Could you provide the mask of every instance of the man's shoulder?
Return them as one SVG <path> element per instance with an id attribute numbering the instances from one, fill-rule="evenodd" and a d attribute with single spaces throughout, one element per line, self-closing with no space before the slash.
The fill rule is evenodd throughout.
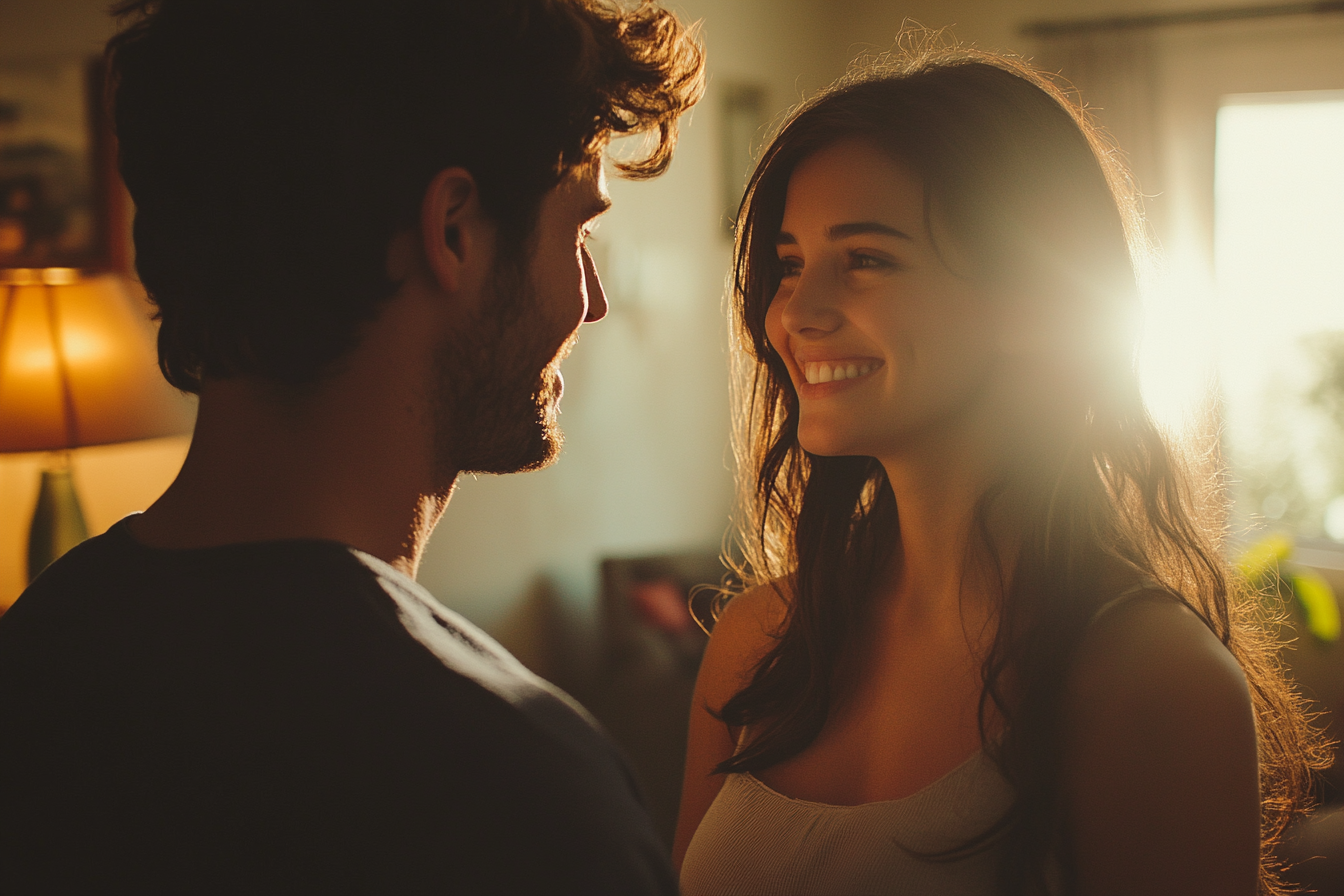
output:
<path id="1" fill-rule="evenodd" d="M 440 604 L 422 587 L 384 562 L 339 543 L 318 541 L 257 542 L 194 550 L 158 550 L 138 545 L 123 523 L 75 548 L 43 573 L 0 620 L 0 672 L 17 663 L 59 664 L 71 670 L 85 664 L 105 667 L 103 685 L 110 687 L 122 676 L 130 687 L 143 687 L 137 676 L 172 687 L 164 678 L 196 686 L 198 704 L 223 691 L 201 683 L 227 677 L 222 690 L 307 688 L 312 696 L 345 688 L 334 698 L 346 702 L 391 700 L 410 711 L 429 701 L 432 718 L 448 711 L 552 718 L 536 707 L 559 703 L 587 723 L 586 713 L 567 697 L 531 673 L 482 630 Z"/>
<path id="2" fill-rule="evenodd" d="M 187 609 L 205 613 L 213 607 L 189 599 L 198 595 L 229 594 L 232 598 L 228 605 L 230 612 L 246 612 L 254 603 L 272 608 L 271 592 L 281 589 L 313 590 L 318 588 L 344 590 L 361 587 L 349 574 L 363 568 L 349 550 L 334 542 L 302 539 L 235 544 L 193 549 L 157 549 L 143 546 L 133 538 L 125 519 L 103 533 L 80 543 L 42 572 L 27 588 L 4 618 L 23 618 L 60 611 L 71 612 L 82 606 L 90 611 L 135 612 L 140 605 L 156 602 L 175 603 Z"/>
<path id="3" fill-rule="evenodd" d="M 399 623 L 409 637 L 446 668 L 473 681 L 524 714 L 536 703 L 554 701 L 562 704 L 591 724 L 591 718 L 583 708 L 562 691 L 530 671 L 490 635 L 436 599 L 422 586 L 386 563 L 359 551 L 350 551 L 372 574 L 379 590 L 392 603 Z"/>
<path id="4" fill-rule="evenodd" d="M 272 546 L 157 561 L 114 538 L 93 539 L 44 574 L 0 627 L 0 709 L 18 733 L 0 742 L 0 783 L 12 805 L 77 804 L 89 819 L 117 817 L 119 855 L 133 859 L 141 841 L 210 841 L 266 880 L 295 871 L 369 879 L 369 887 L 438 885 L 448 858 L 467 889 L 548 889 L 524 867 L 529 854 L 561 880 L 602 890 L 670 891 L 665 863 L 623 761 L 580 707 L 528 671 L 492 639 L 389 566 L 343 546 Z M 256 845 L 288 843 L 294 855 L 261 856 Z M 501 869 L 490 857 L 509 853 L 524 864 Z M 305 866 L 304 849 L 322 855 L 319 865 Z"/>
<path id="5" fill-rule="evenodd" d="M 456 718 L 443 720 L 458 730 L 467 719 L 459 713 L 469 712 L 493 724 L 476 730 L 477 739 L 486 743 L 496 738 L 508 738 L 512 750 L 520 741 L 531 742 L 547 755 L 560 756 L 570 752 L 600 757 L 604 764 L 624 770 L 624 764 L 587 710 L 558 688 L 531 672 L 488 634 L 431 596 L 425 588 L 389 565 L 360 551 L 351 552 L 373 577 L 380 596 L 385 597 L 393 609 L 399 629 L 423 659 L 427 677 L 458 697 L 463 704 Z"/>
<path id="6" fill-rule="evenodd" d="M 627 766 L 584 708 L 526 668 L 484 631 L 438 602 L 418 583 L 376 558 L 334 542 L 269 542 L 190 551 L 162 551 L 140 547 L 122 525 L 81 545 L 44 572 L 0 622 L 0 705 L 16 712 L 66 706 L 65 724 L 77 728 L 96 716 L 114 738 L 163 727 L 155 751 L 179 740 L 208 739 L 224 754 L 227 743 L 241 743 L 260 727 L 284 743 L 261 762 L 301 761 L 303 754 L 374 763 L 415 752 L 427 763 L 471 765 L 484 780 L 505 766 L 515 777 L 556 792 L 604 778 L 606 788 L 629 788 Z"/>
<path id="7" fill-rule="evenodd" d="M 255 665 L 333 637 L 376 636 L 396 627 L 395 613 L 380 596 L 374 576 L 343 545 L 318 541 L 262 542 L 186 550 L 163 550 L 144 547 L 132 538 L 125 521 L 73 548 L 40 574 L 0 620 L 0 669 L 9 661 L 78 663 L 81 658 L 116 653 L 118 671 L 133 672 L 140 661 L 181 662 L 184 668 L 206 669 L 222 653 L 243 654 Z"/>

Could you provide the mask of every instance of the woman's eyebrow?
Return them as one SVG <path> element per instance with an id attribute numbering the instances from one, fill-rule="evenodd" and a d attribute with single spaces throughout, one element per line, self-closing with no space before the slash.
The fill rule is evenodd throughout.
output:
<path id="1" fill-rule="evenodd" d="M 906 240 L 913 241 L 913 237 L 903 231 L 886 224 L 874 221 L 862 221 L 833 225 L 827 228 L 826 233 L 828 240 L 835 241 L 852 236 L 866 234 L 878 234 Z M 796 245 L 798 241 L 794 235 L 782 230 L 775 239 L 775 246 Z"/>
<path id="2" fill-rule="evenodd" d="M 827 228 L 826 233 L 828 239 L 833 241 L 857 235 L 874 233 L 907 240 L 914 240 L 911 236 L 898 229 L 876 221 L 863 221 L 858 222 L 838 224 Z"/>

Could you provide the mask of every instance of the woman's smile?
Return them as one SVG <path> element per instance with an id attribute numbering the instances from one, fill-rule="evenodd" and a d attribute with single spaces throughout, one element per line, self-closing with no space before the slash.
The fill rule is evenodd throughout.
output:
<path id="1" fill-rule="evenodd" d="M 811 361 L 799 365 L 803 373 L 806 384 L 823 384 L 858 379 L 866 376 L 883 366 L 881 361 L 870 358 L 842 358 L 833 360 Z"/>

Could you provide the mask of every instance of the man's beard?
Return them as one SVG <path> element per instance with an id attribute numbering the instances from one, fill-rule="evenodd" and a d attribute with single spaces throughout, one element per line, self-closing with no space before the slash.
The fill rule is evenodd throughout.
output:
<path id="1" fill-rule="evenodd" d="M 501 260 L 475 319 L 445 339 L 436 356 L 435 435 L 435 459 L 441 473 L 449 475 L 459 472 L 501 474 L 533 470 L 549 465 L 558 455 L 564 439 L 557 419 L 560 385 L 559 364 L 577 338 L 573 332 L 562 345 L 557 343 L 557 328 L 538 305 L 535 292 L 524 258 Z"/>

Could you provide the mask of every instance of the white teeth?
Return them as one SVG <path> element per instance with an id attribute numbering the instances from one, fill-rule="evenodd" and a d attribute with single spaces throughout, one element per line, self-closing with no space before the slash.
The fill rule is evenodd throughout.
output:
<path id="1" fill-rule="evenodd" d="M 879 365 L 870 363 L 848 362 L 834 364 L 826 362 L 810 362 L 803 365 L 803 375 L 808 384 L 819 384 L 854 379 L 864 376 L 877 369 Z"/>

